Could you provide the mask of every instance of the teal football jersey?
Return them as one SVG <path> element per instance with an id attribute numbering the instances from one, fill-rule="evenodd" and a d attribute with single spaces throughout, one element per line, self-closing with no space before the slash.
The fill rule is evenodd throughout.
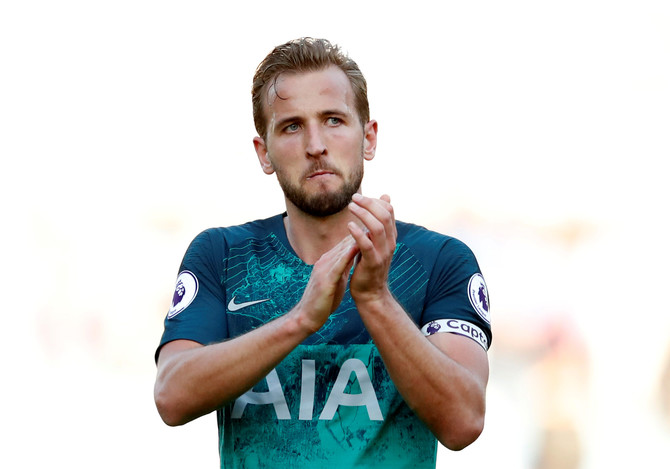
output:
<path id="1" fill-rule="evenodd" d="M 218 411 L 221 468 L 289 467 L 294 468 L 340 467 L 435 468 L 437 440 L 406 404 L 398 393 L 347 289 L 340 305 L 320 330 L 308 338 L 252 389 Z M 172 340 L 187 339 L 206 345 L 237 337 L 286 313 L 299 301 L 310 277 L 312 266 L 304 263 L 293 251 L 286 236 L 282 214 L 271 218 L 233 227 L 208 229 L 196 237 L 184 256 L 160 346 Z M 458 240 L 407 223 L 397 222 L 398 236 L 396 249 L 389 273 L 389 286 L 395 297 L 426 336 L 441 331 L 469 336 L 487 350 L 491 342 L 488 292 L 475 257 L 467 246 Z"/>

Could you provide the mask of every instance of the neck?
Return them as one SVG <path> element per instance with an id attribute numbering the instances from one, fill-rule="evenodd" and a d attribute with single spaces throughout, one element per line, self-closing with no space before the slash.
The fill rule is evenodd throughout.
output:
<path id="1" fill-rule="evenodd" d="M 312 265 L 326 252 L 332 248 L 344 238 L 349 235 L 348 222 L 358 220 L 346 208 L 340 212 L 326 217 L 314 217 L 303 212 L 287 202 L 287 217 L 283 220 L 289 242 L 299 257 L 306 263 Z"/>

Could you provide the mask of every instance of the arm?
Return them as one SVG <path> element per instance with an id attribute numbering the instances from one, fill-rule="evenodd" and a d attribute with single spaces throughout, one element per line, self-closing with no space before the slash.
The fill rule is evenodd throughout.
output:
<path id="1" fill-rule="evenodd" d="M 436 334 L 426 339 L 388 289 L 387 276 L 395 245 L 396 233 L 392 207 L 387 195 L 378 200 L 356 196 L 350 209 L 367 227 L 368 234 L 352 223 L 349 228 L 361 251 L 361 259 L 351 279 L 350 289 L 360 314 L 382 357 L 392 379 L 406 402 L 431 430 L 442 444 L 451 449 L 462 449 L 474 441 L 482 431 L 485 411 L 485 391 L 488 378 L 488 362 L 486 354 L 480 346 L 470 339 L 452 334 Z"/>
<path id="2" fill-rule="evenodd" d="M 299 303 L 288 313 L 256 329 L 234 339 L 220 343 L 206 346 L 188 340 L 175 340 L 164 345 L 160 352 L 154 394 L 156 405 L 161 416 L 168 425 L 181 425 L 221 407 L 250 389 L 273 369 L 286 356 L 307 337 L 318 330 L 340 303 L 345 290 L 349 271 L 357 249 L 351 237 L 347 237 L 335 247 L 323 255 L 315 264 L 308 284 Z"/>
<path id="3" fill-rule="evenodd" d="M 308 335 L 295 314 L 288 314 L 263 326 L 235 339 L 212 345 L 204 346 L 196 342 L 184 340 L 178 340 L 165 344 L 161 350 L 158 361 L 158 370 L 154 392 L 155 402 L 162 419 L 169 425 L 181 425 L 210 412 L 231 401 L 251 388 L 268 373 L 298 344 Z"/>
<path id="4" fill-rule="evenodd" d="M 392 379 L 401 394 L 410 407 L 426 424 L 442 444 L 452 450 L 462 449 L 477 439 L 483 428 L 485 409 L 485 393 L 488 376 L 488 362 L 486 354 L 479 344 L 466 337 L 447 333 L 435 334 L 426 338 L 394 298 L 390 296 L 377 304 L 358 305 L 359 310 L 366 326 L 377 346 Z"/>

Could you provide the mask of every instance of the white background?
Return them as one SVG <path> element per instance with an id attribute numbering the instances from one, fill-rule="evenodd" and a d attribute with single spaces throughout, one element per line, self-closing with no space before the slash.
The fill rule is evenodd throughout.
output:
<path id="1" fill-rule="evenodd" d="M 475 250 L 487 280 L 493 309 L 494 334 L 486 432 L 462 453 L 439 452 L 438 467 L 536 467 L 542 428 L 569 423 L 579 436 L 579 468 L 632 467 L 640 453 L 667 460 L 670 424 L 661 412 L 659 388 L 670 345 L 670 312 L 667 305 L 668 265 L 668 159 L 670 155 L 670 11 L 667 1 L 506 1 L 431 2 L 313 1 L 228 3 L 208 1 L 4 1 L 0 6 L 0 126 L 3 316 L 1 408 L 6 435 L 0 457 L 21 468 L 64 463 L 71 467 L 218 467 L 216 423 L 212 415 L 177 429 L 161 423 L 153 404 L 154 356 L 182 254 L 192 238 L 203 229 L 269 216 L 284 209 L 277 181 L 262 174 L 253 151 L 250 88 L 254 68 L 275 45 L 300 36 L 327 37 L 352 55 L 367 77 L 372 116 L 380 122 L 377 158 L 366 165 L 365 194 L 391 194 L 398 217 L 460 237 Z M 558 354 L 558 369 L 546 349 L 547 335 L 557 329 L 573 344 Z M 579 368 L 584 365 L 585 378 L 561 377 Z"/>

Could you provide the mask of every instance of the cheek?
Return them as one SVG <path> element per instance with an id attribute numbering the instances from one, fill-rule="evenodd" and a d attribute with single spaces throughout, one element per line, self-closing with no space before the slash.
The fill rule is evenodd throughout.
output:
<path id="1" fill-rule="evenodd" d="M 347 155 L 353 152 L 359 153 L 361 148 L 363 147 L 363 135 L 359 132 L 352 132 L 350 128 L 347 130 L 339 130 L 330 134 L 327 143 L 330 148 L 337 148 L 342 151 L 346 152 Z"/>
<path id="2" fill-rule="evenodd" d="M 296 135 L 288 135 L 281 138 L 275 140 L 273 146 L 273 150 L 275 154 L 286 158 L 290 158 L 298 154 L 303 146 L 303 142 L 297 133 Z"/>
<path id="3" fill-rule="evenodd" d="M 350 138 L 346 144 L 346 149 L 343 148 L 348 158 L 352 161 L 358 161 L 358 159 L 362 158 L 364 151 L 364 142 L 362 139 Z"/>
<path id="4" fill-rule="evenodd" d="M 288 167 L 295 159 L 296 150 L 294 142 L 288 142 L 283 140 L 280 142 L 274 141 L 268 150 L 268 157 L 275 168 L 280 167 Z"/>

